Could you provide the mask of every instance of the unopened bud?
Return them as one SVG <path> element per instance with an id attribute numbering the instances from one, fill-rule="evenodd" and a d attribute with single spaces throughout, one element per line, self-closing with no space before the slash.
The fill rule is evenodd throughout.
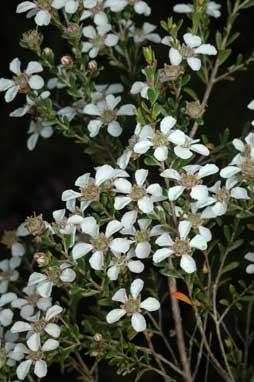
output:
<path id="1" fill-rule="evenodd" d="M 36 50 L 40 49 L 41 44 L 43 39 L 43 36 L 36 30 L 30 30 L 22 34 L 21 44 L 25 45 L 27 47 L 32 50 Z"/>
<path id="2" fill-rule="evenodd" d="M 96 71 L 98 67 L 98 65 L 96 61 L 95 60 L 91 60 L 88 64 L 89 69 L 92 71 Z"/>
<path id="3" fill-rule="evenodd" d="M 200 119 L 203 115 L 205 111 L 205 107 L 202 105 L 201 105 L 199 100 L 191 102 L 186 102 L 186 110 L 185 110 L 187 115 L 192 119 Z"/>
<path id="4" fill-rule="evenodd" d="M 36 252 L 34 255 L 34 259 L 38 265 L 39 267 L 43 267 L 48 265 L 50 261 L 49 257 L 46 253 L 42 252 Z"/>
<path id="5" fill-rule="evenodd" d="M 69 56 L 63 56 L 61 59 L 61 64 L 65 66 L 66 67 L 72 67 L 73 65 L 73 59 Z"/>
<path id="6" fill-rule="evenodd" d="M 166 81 L 166 80 L 170 81 L 174 81 L 177 80 L 180 75 L 183 74 L 183 71 L 180 65 L 171 65 L 165 64 L 163 69 L 160 74 L 162 80 Z"/>
<path id="7" fill-rule="evenodd" d="M 103 338 L 101 334 L 100 333 L 96 333 L 94 336 L 94 340 L 97 342 L 101 342 Z"/>
<path id="8" fill-rule="evenodd" d="M 43 51 L 45 55 L 50 56 L 54 55 L 54 54 L 51 48 L 47 47 L 46 48 L 45 47 Z"/>

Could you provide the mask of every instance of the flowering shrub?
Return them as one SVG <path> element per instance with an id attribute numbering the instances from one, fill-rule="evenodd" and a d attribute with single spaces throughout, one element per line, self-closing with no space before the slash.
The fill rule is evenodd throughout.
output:
<path id="1" fill-rule="evenodd" d="M 104 380 L 102 365 L 108 364 L 122 377 L 129 374 L 136 381 L 157 377 L 164 381 L 207 381 L 213 377 L 228 382 L 250 382 L 254 377 L 251 353 L 253 338 L 254 266 L 253 241 L 249 240 L 248 232 L 253 231 L 254 201 L 254 141 L 253 122 L 247 123 L 240 138 L 232 139 L 228 130 L 221 132 L 219 145 L 215 147 L 201 131 L 212 91 L 217 83 L 230 79 L 253 63 L 254 53 L 249 57 L 231 55 L 238 35 L 234 30 L 236 20 L 246 10 L 250 12 L 254 4 L 253 0 L 228 0 L 226 10 L 217 2 L 202 0 L 175 5 L 168 19 L 161 22 L 162 30 L 143 19 L 150 16 L 152 9 L 144 0 L 35 0 L 20 2 L 16 13 L 24 13 L 36 26 L 22 35 L 21 46 L 33 52 L 34 58 L 25 68 L 17 57 L 10 63 L 11 79 L 0 78 L 0 90 L 8 103 L 21 94 L 25 99 L 21 107 L 11 112 L 12 117 L 31 116 L 27 146 L 32 151 L 42 138 L 48 139 L 54 134 L 61 134 L 79 144 L 94 161 L 94 168 L 78 177 L 75 184 L 62 192 L 62 209 L 53 211 L 51 221 L 36 213 L 28 217 L 16 230 L 4 232 L 1 240 L 4 256 L 0 263 L 0 359 L 1 381 L 37 381 L 46 376 L 49 367 L 68 378 L 74 376 L 83 382 Z M 66 40 L 61 57 L 45 44 L 43 33 L 47 26 L 53 29 L 57 38 Z M 226 20 L 224 28 L 213 36 L 210 25 L 223 14 Z M 203 96 L 191 86 L 195 75 L 205 87 Z M 165 51 L 166 62 L 161 62 L 156 53 L 158 43 Z M 254 100 L 247 107 L 254 110 Z"/>

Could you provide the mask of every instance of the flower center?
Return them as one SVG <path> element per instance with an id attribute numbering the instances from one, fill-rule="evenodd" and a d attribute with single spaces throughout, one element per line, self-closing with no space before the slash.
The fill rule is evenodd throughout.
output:
<path id="1" fill-rule="evenodd" d="M 132 188 L 132 190 L 130 194 L 130 198 L 135 201 L 136 201 L 142 198 L 146 195 L 146 191 L 145 191 L 144 187 L 139 187 L 141 186 L 134 185 Z"/>
<path id="2" fill-rule="evenodd" d="M 192 189 L 192 188 L 200 183 L 200 181 L 195 175 L 191 174 L 183 174 L 179 182 L 179 184 L 186 188 L 187 189 Z"/>
<path id="3" fill-rule="evenodd" d="M 161 132 L 157 131 L 155 134 L 155 135 L 153 139 L 153 143 L 155 147 L 163 146 L 167 146 L 169 142 L 168 143 L 168 139 L 166 135 Z"/>
<path id="4" fill-rule="evenodd" d="M 144 242 L 149 240 L 149 232 L 144 230 L 145 231 L 137 231 L 135 234 L 135 241 L 138 243 Z"/>
<path id="5" fill-rule="evenodd" d="M 187 59 L 192 57 L 195 56 L 195 53 L 193 49 L 187 46 L 183 45 L 182 46 L 180 49 L 180 53 L 184 59 Z"/>
<path id="6" fill-rule="evenodd" d="M 17 242 L 16 233 L 16 231 L 15 230 L 12 230 L 8 231 L 4 231 L 4 233 L 1 240 L 1 243 L 9 248 L 11 248 L 12 245 Z"/>
<path id="7" fill-rule="evenodd" d="M 30 352 L 27 357 L 27 359 L 32 360 L 30 361 L 35 362 L 43 359 L 44 355 L 42 351 L 39 351 L 35 352 Z"/>
<path id="8" fill-rule="evenodd" d="M 92 183 L 80 190 L 82 194 L 81 199 L 86 200 L 94 201 L 98 201 L 99 197 L 99 188 L 96 184 Z"/>
<path id="9" fill-rule="evenodd" d="M 12 273 L 8 271 L 3 271 L 5 272 L 0 272 L 0 279 L 7 281 L 9 281 L 11 279 Z"/>
<path id="10" fill-rule="evenodd" d="M 45 322 L 42 318 L 42 320 L 37 321 L 33 323 L 33 330 L 35 333 L 39 333 L 43 332 L 43 329 L 44 331 L 46 324 L 46 320 Z"/>
<path id="11" fill-rule="evenodd" d="M 49 0 L 36 0 L 36 4 L 39 9 L 48 10 L 52 9 L 51 8 L 51 2 L 53 1 Z"/>
<path id="12" fill-rule="evenodd" d="M 27 296 L 26 300 L 29 301 L 27 302 L 33 305 L 36 305 L 39 299 L 39 296 L 35 293 L 32 294 L 28 296 Z"/>
<path id="13" fill-rule="evenodd" d="M 216 194 L 216 198 L 217 196 L 218 201 L 227 203 L 229 201 L 230 197 L 229 193 L 227 189 L 223 187 L 224 188 L 221 188 Z"/>
<path id="14" fill-rule="evenodd" d="M 121 308 L 125 310 L 126 311 L 128 316 L 130 316 L 136 313 L 140 312 L 140 304 L 139 300 L 134 299 L 133 297 L 129 297 L 127 301 L 122 305 L 121 304 Z"/>
<path id="15" fill-rule="evenodd" d="M 19 87 L 20 88 L 19 91 L 20 93 L 25 94 L 29 93 L 30 89 L 28 83 L 28 76 L 24 73 L 22 73 L 14 77 L 15 84 L 16 83 Z"/>
<path id="16" fill-rule="evenodd" d="M 188 215 L 188 219 L 192 224 L 193 228 L 196 228 L 200 226 L 201 224 L 202 226 L 203 221 L 200 214 L 195 214 L 189 213 Z"/>
<path id="17" fill-rule="evenodd" d="M 246 158 L 241 164 L 241 168 L 243 173 L 245 177 L 245 178 L 249 179 L 253 179 L 254 177 L 254 161 L 252 159 Z"/>
<path id="18" fill-rule="evenodd" d="M 188 240 L 182 240 L 178 238 L 177 238 L 172 248 L 173 248 L 174 251 L 176 256 L 180 256 L 188 254 L 192 252 L 190 245 Z"/>
<path id="19" fill-rule="evenodd" d="M 108 124 L 116 120 L 117 114 L 116 116 L 116 112 L 110 109 L 106 110 L 104 110 L 101 116 L 101 119 L 104 124 Z"/>
<path id="20" fill-rule="evenodd" d="M 100 36 L 98 33 L 92 40 L 93 47 L 94 46 L 98 48 L 98 49 L 102 49 L 105 45 L 103 36 Z"/>
<path id="21" fill-rule="evenodd" d="M 106 252 L 108 249 L 110 240 L 104 235 L 102 233 L 99 237 L 94 240 L 92 240 L 91 244 L 92 244 L 95 250 L 102 252 Z"/>

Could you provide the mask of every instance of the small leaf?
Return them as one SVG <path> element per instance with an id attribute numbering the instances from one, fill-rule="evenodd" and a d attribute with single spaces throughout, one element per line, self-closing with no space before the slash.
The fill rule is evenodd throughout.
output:
<path id="1" fill-rule="evenodd" d="M 239 262 L 233 262 L 225 266 L 222 270 L 221 274 L 231 271 L 235 269 L 239 266 Z"/>
<path id="2" fill-rule="evenodd" d="M 232 49 L 226 49 L 226 50 L 219 52 L 218 58 L 220 63 L 221 66 L 227 59 L 228 59 L 232 52 Z"/>
<path id="3" fill-rule="evenodd" d="M 190 305 L 194 305 L 193 304 L 189 297 L 182 293 L 183 292 L 176 292 L 178 291 L 171 293 L 171 296 L 175 297 L 175 298 L 184 302 Z"/>

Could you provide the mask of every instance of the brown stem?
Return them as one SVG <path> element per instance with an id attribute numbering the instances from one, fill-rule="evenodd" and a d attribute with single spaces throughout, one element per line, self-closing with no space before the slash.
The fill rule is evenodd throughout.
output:
<path id="1" fill-rule="evenodd" d="M 169 278 L 168 280 L 168 284 L 171 296 L 172 309 L 175 326 L 177 342 L 178 349 L 181 361 L 182 366 L 184 371 L 184 378 L 185 382 L 193 382 L 192 377 L 190 363 L 188 359 L 186 348 L 183 331 L 181 314 L 179 304 L 177 299 L 172 296 L 172 293 L 177 291 L 177 286 L 176 279 L 174 278 Z M 171 259 L 169 259 L 169 268 L 173 270 L 173 265 Z"/>
<path id="2" fill-rule="evenodd" d="M 148 346 L 153 356 L 157 363 L 160 370 L 166 375 L 167 375 L 167 373 L 160 359 L 157 355 L 157 353 L 154 348 L 151 338 L 151 335 L 146 331 L 145 330 L 144 335 L 145 335 Z M 165 377 L 164 380 L 167 380 Z M 171 381 L 171 378 L 170 379 Z"/>

